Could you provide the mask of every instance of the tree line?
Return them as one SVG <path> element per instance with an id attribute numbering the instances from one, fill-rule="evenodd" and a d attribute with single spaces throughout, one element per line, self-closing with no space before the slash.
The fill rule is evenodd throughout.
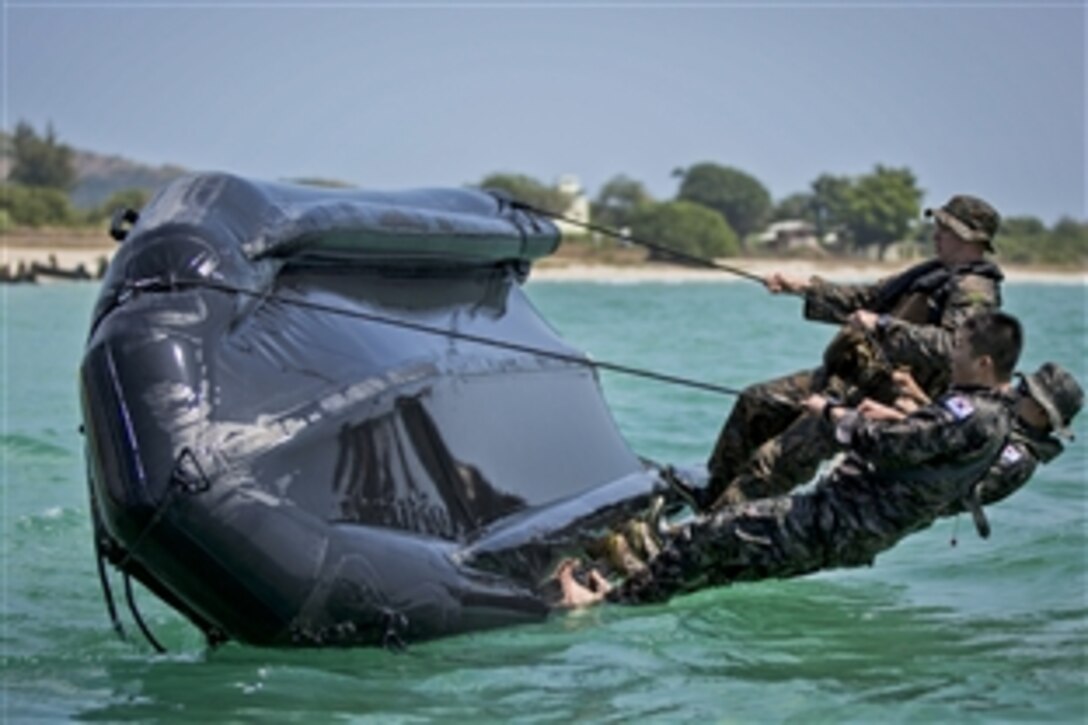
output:
<path id="1" fill-rule="evenodd" d="M 922 192 L 911 169 L 876 165 L 871 172 L 855 176 L 823 174 L 812 181 L 808 189 L 775 201 L 763 183 L 744 170 L 708 161 L 672 171 L 679 185 L 673 199 L 655 199 L 641 182 L 620 173 L 604 184 L 590 203 L 592 222 L 690 254 L 707 257 L 725 257 L 757 253 L 757 235 L 773 221 L 800 220 L 808 223 L 817 239 L 835 238 L 834 252 L 845 254 L 864 254 L 873 249 L 880 258 L 891 245 L 903 241 L 924 241 L 930 230 L 920 219 Z M 26 121 L 19 121 L 4 151 L 12 164 L 0 198 L 0 231 L 19 228 L 102 226 L 116 208 L 140 208 L 149 200 L 149 189 L 129 189 L 118 192 L 99 207 L 88 210 L 76 210 L 68 195 L 76 180 L 73 149 L 59 140 L 51 124 L 40 134 Z M 1064 217 L 1050 228 L 1034 216 L 1004 218 L 995 244 L 1002 259 L 1015 263 L 1082 264 L 1088 261 L 1088 223 Z M 502 190 L 522 201 L 557 214 L 565 214 L 573 201 L 569 195 L 528 175 L 494 172 L 472 186 Z"/>
<path id="2" fill-rule="evenodd" d="M 73 149 L 59 140 L 51 124 L 40 134 L 27 122 L 20 120 L 10 138 L 4 138 L 5 146 L 3 152 L 10 162 L 10 168 L 0 195 L 0 233 L 16 228 L 68 227 L 75 228 L 102 225 L 116 208 L 141 208 L 150 198 L 150 190 L 136 188 L 119 191 L 100 206 L 87 210 L 79 210 L 73 205 L 69 194 L 77 180 Z"/>
<path id="3" fill-rule="evenodd" d="M 876 165 L 871 172 L 857 176 L 822 174 L 812 181 L 808 190 L 789 195 L 776 202 L 761 181 L 742 170 L 709 161 L 672 171 L 679 184 L 674 199 L 656 200 L 640 181 L 619 173 L 603 185 L 590 205 L 593 224 L 626 231 L 632 236 L 703 257 L 725 257 L 759 253 L 756 237 L 771 222 L 789 220 L 807 221 L 817 239 L 835 238 L 830 254 L 857 255 L 873 251 L 880 259 L 895 242 L 912 242 L 928 246 L 933 228 L 921 220 L 922 191 L 911 169 Z M 998 253 L 1004 261 L 1026 264 L 1082 265 L 1088 262 L 1088 223 L 1066 217 L 1049 227 L 1033 216 L 1005 217 L 994 243 Z M 560 215 L 570 207 L 570 197 L 529 176 L 497 172 L 482 179 L 480 187 L 501 189 L 521 200 Z"/>

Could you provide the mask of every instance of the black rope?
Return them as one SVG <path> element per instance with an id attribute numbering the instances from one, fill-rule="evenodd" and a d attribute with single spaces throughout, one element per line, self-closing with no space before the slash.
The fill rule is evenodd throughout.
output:
<path id="1" fill-rule="evenodd" d="M 662 245 L 635 237 L 622 234 L 609 228 L 578 220 L 553 212 L 533 206 L 515 199 L 510 201 L 511 206 L 518 209 L 545 216 L 595 232 L 599 233 L 661 253 L 690 264 L 733 274 L 765 285 L 764 277 L 735 266 L 720 263 L 714 260 L 687 253 Z"/>
<path id="2" fill-rule="evenodd" d="M 100 529 L 98 506 L 93 488 L 91 486 L 90 503 L 92 515 L 92 523 L 93 543 L 99 580 L 107 610 L 113 629 L 121 640 L 127 640 L 124 628 L 120 620 L 105 565 L 108 557 L 106 550 L 107 541 Z M 84 425 L 79 425 L 80 434 L 85 434 Z M 88 477 L 90 477 L 90 471 L 88 465 Z"/>
<path id="3" fill-rule="evenodd" d="M 141 531 L 119 562 L 115 565 L 123 575 L 125 596 L 132 616 L 141 632 L 154 649 L 161 654 L 167 651 L 154 636 L 143 620 L 137 608 L 132 594 L 131 577 L 127 567 L 148 534 L 158 523 L 174 500 L 176 492 L 195 494 L 203 493 L 210 488 L 210 483 L 198 461 L 189 447 L 185 447 L 176 459 L 166 492 L 149 521 Z M 98 558 L 99 574 L 111 620 L 119 636 L 125 640 L 124 631 L 118 618 L 103 563 L 104 556 L 99 549 Z M 181 467 L 186 460 L 190 460 L 196 469 L 197 479 Z M 96 549 L 99 544 L 96 538 Z"/>
<path id="4" fill-rule="evenodd" d="M 525 353 L 571 363 L 719 394 L 735 396 L 743 392 L 734 388 L 615 363 L 591 360 L 583 357 L 483 336 L 471 334 L 411 321 L 355 310 L 351 310 L 329 304 L 299 299 L 291 299 L 277 295 L 269 295 L 265 292 L 208 280 L 173 280 L 162 282 L 164 286 L 173 288 L 200 287 L 264 299 L 271 299 L 309 309 L 346 316 L 424 333 L 443 336 L 512 351 Z M 145 282 L 140 287 L 143 291 L 153 288 Z"/>
<path id="5" fill-rule="evenodd" d="M 157 653 L 162 654 L 167 652 L 164 646 L 157 640 L 144 621 L 135 603 L 132 591 L 130 575 L 126 572 L 124 575 L 124 586 L 126 599 L 131 613 L 135 621 L 142 633 Z"/>
<path id="6" fill-rule="evenodd" d="M 121 640 L 126 640 L 126 634 L 119 618 L 114 600 L 112 589 L 110 585 L 104 563 L 105 559 L 105 554 L 101 551 L 101 547 L 96 538 L 95 546 L 96 552 L 96 562 L 100 582 L 111 623 L 116 633 Z"/>
<path id="7" fill-rule="evenodd" d="M 623 234 L 609 228 L 582 221 L 516 200 L 510 200 L 512 207 L 548 217 L 620 240 L 663 253 L 688 263 L 722 271 L 755 281 L 765 286 L 767 281 L 761 276 L 737 267 L 720 263 L 714 260 L 690 254 L 652 242 Z M 879 358 L 878 362 L 890 371 L 895 369 L 888 359 L 883 347 L 870 330 L 859 328 Z M 826 302 L 821 305 L 827 308 L 832 307 Z M 818 303 L 817 299 L 809 298 Z"/>

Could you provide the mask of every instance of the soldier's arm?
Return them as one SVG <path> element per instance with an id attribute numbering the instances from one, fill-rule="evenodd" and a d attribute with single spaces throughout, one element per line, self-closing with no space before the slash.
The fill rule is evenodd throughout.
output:
<path id="1" fill-rule="evenodd" d="M 1024 447 L 1015 443 L 1009 443 L 982 481 L 977 484 L 980 502 L 987 505 L 999 502 L 1019 490 L 1032 476 L 1038 465 L 1038 459 Z"/>
<path id="2" fill-rule="evenodd" d="M 999 502 L 1012 495 L 1029 481 L 1038 465 L 1038 461 L 1030 451 L 1015 443 L 1010 442 L 1003 449 L 1001 454 L 985 475 L 974 487 L 978 495 L 978 501 L 985 506 Z M 965 501 L 958 501 L 947 511 L 950 515 L 969 511 Z"/>
<path id="3" fill-rule="evenodd" d="M 954 332 L 968 318 L 980 312 L 997 309 L 1000 305 L 999 292 L 996 284 L 992 279 L 976 275 L 968 275 L 958 279 L 949 295 L 937 324 L 915 324 L 896 318 L 882 317 L 876 328 L 877 338 L 888 359 L 899 365 L 904 365 L 914 369 L 931 369 L 944 366 L 951 351 Z"/>
<path id="4" fill-rule="evenodd" d="M 935 458 L 953 456 L 958 452 L 973 449 L 978 443 L 985 421 L 980 419 L 970 400 L 961 396 L 949 396 L 935 404 L 926 406 L 899 420 L 869 420 L 851 410 L 836 416 L 835 439 L 842 445 L 858 453 L 873 465 L 888 468 L 905 468 L 923 464 Z"/>
<path id="5" fill-rule="evenodd" d="M 850 314 L 858 309 L 868 309 L 874 304 L 878 290 L 884 281 L 875 284 L 861 285 L 836 284 L 814 275 L 804 292 L 804 318 L 810 320 L 841 324 L 845 323 Z"/>

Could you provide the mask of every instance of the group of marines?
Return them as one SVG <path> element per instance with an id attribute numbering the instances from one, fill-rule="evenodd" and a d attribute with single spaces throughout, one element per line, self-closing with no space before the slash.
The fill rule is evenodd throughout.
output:
<path id="1" fill-rule="evenodd" d="M 742 392 L 725 423 L 708 462 L 709 477 L 702 487 L 666 468 L 671 498 L 685 501 L 696 513 L 684 523 L 658 527 L 636 520 L 607 535 L 583 557 L 566 560 L 557 571 L 559 607 L 579 607 L 605 600 L 630 603 L 663 601 L 678 593 L 740 581 L 798 576 L 829 568 L 870 565 L 875 556 L 942 517 L 969 512 L 981 536 L 990 534 L 983 507 L 1006 498 L 1026 483 L 1039 463 L 1047 463 L 1063 451 L 1062 438 L 1071 439 L 1070 423 L 1083 404 L 1083 391 L 1071 374 L 1053 362 L 1013 379 L 1025 336 L 1017 319 L 1000 311 L 1002 271 L 986 258 L 1001 220 L 996 210 L 978 197 L 957 195 L 941 208 L 925 210 L 935 223 L 935 257 L 870 286 L 834 284 L 815 276 L 806 281 L 772 273 L 763 282 L 771 292 L 803 296 L 805 318 L 841 324 L 819 367 L 750 386 Z M 803 486 L 832 457 L 838 461 L 811 486 Z M 611 582 L 601 568 L 616 575 Z"/>

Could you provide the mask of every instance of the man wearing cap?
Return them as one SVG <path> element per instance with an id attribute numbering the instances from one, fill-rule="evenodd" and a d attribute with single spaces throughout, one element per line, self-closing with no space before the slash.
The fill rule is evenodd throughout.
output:
<path id="1" fill-rule="evenodd" d="M 1000 308 L 1001 271 L 985 258 L 1000 223 L 1000 215 L 990 204 L 974 196 L 956 195 L 939 209 L 926 209 L 925 217 L 935 219 L 935 258 L 871 285 L 838 285 L 815 276 L 806 281 L 774 273 L 763 279 L 770 292 L 803 296 L 805 318 L 844 325 L 824 352 L 823 366 L 747 387 L 732 409 L 708 461 L 710 479 L 704 490 L 688 492 L 700 508 L 712 508 L 783 493 L 811 478 L 821 461 L 833 454 L 833 445 L 817 432 L 819 422 L 804 414 L 803 401 L 811 394 L 827 395 L 845 404 L 858 405 L 865 397 L 890 405 L 896 395 L 891 373 L 905 367 L 931 397 L 947 388 L 950 373 L 948 359 L 954 331 L 973 313 Z"/>
<path id="2" fill-rule="evenodd" d="M 1046 362 L 1035 373 L 1019 375 L 1020 381 L 1011 395 L 1012 430 L 1000 456 L 982 479 L 972 487 L 967 496 L 949 509 L 948 514 L 971 512 L 981 536 L 988 537 L 989 527 L 981 508 L 1003 500 L 1021 488 L 1032 476 L 1039 463 L 1047 464 L 1063 452 L 1064 446 L 1060 439 L 1073 440 L 1070 424 L 1083 406 L 1084 396 L 1082 388 L 1069 372 L 1056 363 Z M 910 412 L 912 404 L 879 413 L 874 405 L 867 406 L 867 413 L 871 418 L 900 419 Z M 929 398 L 908 379 L 903 387 L 911 390 L 908 396 L 917 406 L 929 404 Z"/>

